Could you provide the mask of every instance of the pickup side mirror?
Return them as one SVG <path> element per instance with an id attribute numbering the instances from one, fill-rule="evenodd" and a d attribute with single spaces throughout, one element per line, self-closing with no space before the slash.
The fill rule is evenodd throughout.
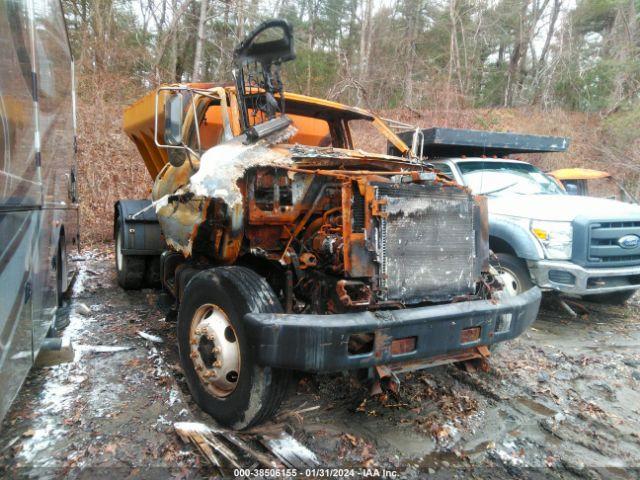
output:
<path id="1" fill-rule="evenodd" d="M 171 146 L 183 146 L 182 134 L 183 114 L 183 96 L 182 92 L 168 93 L 165 100 L 164 115 L 165 119 L 164 136 L 165 144 Z"/>

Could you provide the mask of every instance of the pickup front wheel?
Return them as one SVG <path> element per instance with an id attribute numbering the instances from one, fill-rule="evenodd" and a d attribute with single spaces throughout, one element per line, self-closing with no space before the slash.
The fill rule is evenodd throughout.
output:
<path id="1" fill-rule="evenodd" d="M 498 272 L 504 284 L 504 288 L 512 295 L 517 295 L 532 288 L 534 285 L 530 277 L 528 269 L 525 262 L 521 259 L 509 254 L 499 253 L 494 255 L 497 259 L 490 262 Z"/>
<path id="2" fill-rule="evenodd" d="M 197 404 L 222 425 L 235 429 L 244 429 L 262 422 L 274 415 L 288 390 L 290 374 L 286 371 L 259 366 L 255 361 L 243 318 L 246 313 L 282 313 L 282 308 L 275 294 L 265 280 L 250 269 L 232 266 L 214 268 L 197 273 L 187 284 L 180 305 L 178 315 L 178 339 L 180 359 L 190 391 Z"/>

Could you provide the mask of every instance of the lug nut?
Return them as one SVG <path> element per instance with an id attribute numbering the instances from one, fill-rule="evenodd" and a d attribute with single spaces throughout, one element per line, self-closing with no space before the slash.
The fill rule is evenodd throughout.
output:
<path id="1" fill-rule="evenodd" d="M 212 353 L 216 354 L 220 353 L 221 349 L 219 347 L 215 347 L 212 349 Z"/>
<path id="2" fill-rule="evenodd" d="M 214 362 L 213 366 L 217 368 L 219 368 L 223 365 L 222 364 L 220 360 L 216 360 L 218 361 Z"/>

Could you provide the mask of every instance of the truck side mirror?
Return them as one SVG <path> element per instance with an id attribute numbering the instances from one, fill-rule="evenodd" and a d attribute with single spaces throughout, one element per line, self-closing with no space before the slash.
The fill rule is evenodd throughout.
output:
<path id="1" fill-rule="evenodd" d="M 182 134 L 183 112 L 183 96 L 182 92 L 177 92 L 166 95 L 164 113 L 165 118 L 164 139 L 166 145 L 173 146 L 183 146 Z"/>
<path id="2" fill-rule="evenodd" d="M 578 195 L 578 189 L 577 185 L 570 183 L 565 184 L 565 186 L 566 192 L 570 195 Z"/>

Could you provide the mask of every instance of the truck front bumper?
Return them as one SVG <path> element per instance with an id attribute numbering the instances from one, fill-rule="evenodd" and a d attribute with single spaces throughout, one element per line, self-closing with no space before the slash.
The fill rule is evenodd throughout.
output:
<path id="1" fill-rule="evenodd" d="M 544 289 L 550 289 L 569 294 L 584 295 L 599 294 L 640 288 L 640 266 L 608 268 L 586 268 L 568 261 L 541 260 L 528 262 L 529 270 L 535 284 Z"/>
<path id="2" fill-rule="evenodd" d="M 537 315 L 541 298 L 541 291 L 535 287 L 519 295 L 495 302 L 484 300 L 470 301 L 440 305 L 387 311 L 369 311 L 345 314 L 323 315 L 291 314 L 247 314 L 245 318 L 257 361 L 260 365 L 319 373 L 372 367 L 378 365 L 399 365 L 415 362 L 441 359 L 450 361 L 462 359 L 465 355 L 455 356 L 470 350 L 517 337 L 533 323 Z M 369 352 L 353 354 L 349 352 L 349 340 L 352 335 L 374 333 L 374 340 Z M 414 346 L 412 350 L 396 354 L 398 342 Z"/>

